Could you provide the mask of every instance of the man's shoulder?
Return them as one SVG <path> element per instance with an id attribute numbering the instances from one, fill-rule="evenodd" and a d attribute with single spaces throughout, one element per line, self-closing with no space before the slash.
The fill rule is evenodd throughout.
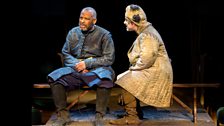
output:
<path id="1" fill-rule="evenodd" d="M 79 26 L 76 26 L 70 29 L 72 30 L 69 31 L 80 31 L 80 30 Z"/>
<path id="2" fill-rule="evenodd" d="M 69 34 L 81 34 L 81 28 L 80 30 L 79 26 L 75 26 L 77 27 L 74 27 L 69 30 Z"/>
<path id="3" fill-rule="evenodd" d="M 109 34 L 111 32 L 105 28 L 101 27 L 102 26 L 95 25 L 96 29 L 101 32 Z"/>

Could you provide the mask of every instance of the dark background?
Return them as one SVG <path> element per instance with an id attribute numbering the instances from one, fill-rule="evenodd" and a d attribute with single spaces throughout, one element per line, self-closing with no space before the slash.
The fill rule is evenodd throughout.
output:
<path id="1" fill-rule="evenodd" d="M 182 0 L 178 1 L 146 0 L 69 0 L 32 0 L 32 9 L 31 13 L 32 17 L 31 31 L 30 31 L 32 39 L 29 43 L 32 55 L 32 63 L 31 83 L 45 83 L 47 74 L 61 65 L 57 53 L 60 52 L 65 40 L 68 31 L 73 27 L 78 25 L 80 11 L 83 7 L 90 6 L 96 9 L 98 16 L 97 25 L 101 26 L 112 32 L 116 50 L 116 59 L 113 67 L 116 73 L 118 74 L 128 69 L 129 63 L 127 57 L 127 51 L 137 36 L 134 32 L 126 32 L 125 25 L 123 24 L 124 20 L 125 7 L 131 3 L 140 5 L 144 10 L 148 19 L 159 32 L 163 39 L 172 62 L 174 74 L 174 83 L 192 83 L 196 82 L 203 83 L 223 83 L 223 54 L 222 50 L 224 21 L 224 11 L 220 0 Z"/>

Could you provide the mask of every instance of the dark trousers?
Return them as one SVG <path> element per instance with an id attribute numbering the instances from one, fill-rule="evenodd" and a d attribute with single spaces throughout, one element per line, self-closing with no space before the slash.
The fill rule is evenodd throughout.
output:
<path id="1" fill-rule="evenodd" d="M 50 84 L 52 93 L 52 95 L 57 111 L 64 110 L 67 106 L 67 99 L 66 92 L 67 90 L 71 90 L 78 89 L 83 86 L 90 82 L 94 81 L 95 79 L 99 79 L 97 76 L 92 74 L 91 76 L 79 77 L 81 76 L 72 74 L 74 75 L 67 75 L 62 77 L 56 81 L 54 83 L 52 80 L 48 80 Z M 100 113 L 103 115 L 107 114 L 106 113 L 107 106 L 108 104 L 111 91 L 111 84 L 112 86 L 114 85 L 113 82 L 107 79 L 102 79 L 104 80 L 100 80 L 99 85 L 96 85 L 91 88 L 96 89 L 96 112 Z"/>

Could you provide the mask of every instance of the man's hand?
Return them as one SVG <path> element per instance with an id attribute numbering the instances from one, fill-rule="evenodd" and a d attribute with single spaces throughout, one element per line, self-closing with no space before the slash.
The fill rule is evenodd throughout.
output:
<path id="1" fill-rule="evenodd" d="M 85 69 L 80 72 L 82 73 L 86 73 L 90 71 L 86 69 Z"/>
<path id="2" fill-rule="evenodd" d="M 81 72 L 85 70 L 86 72 L 86 65 L 84 61 L 80 61 L 82 62 L 77 63 L 74 67 L 76 71 Z M 87 69 L 87 71 L 88 71 L 88 70 Z"/>

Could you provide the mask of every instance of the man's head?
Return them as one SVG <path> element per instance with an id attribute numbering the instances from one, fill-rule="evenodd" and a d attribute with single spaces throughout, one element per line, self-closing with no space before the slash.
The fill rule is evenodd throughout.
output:
<path id="1" fill-rule="evenodd" d="M 143 9 L 139 6 L 134 4 L 130 4 L 132 5 L 128 5 L 126 8 L 125 16 L 125 20 L 135 23 L 138 27 L 139 26 L 147 22 L 147 18 L 145 13 Z"/>
<path id="2" fill-rule="evenodd" d="M 79 21 L 79 26 L 82 31 L 87 31 L 91 29 L 92 29 L 95 24 L 97 20 L 97 14 L 94 8 L 90 7 L 85 7 L 87 8 L 83 8 L 80 14 Z"/>

